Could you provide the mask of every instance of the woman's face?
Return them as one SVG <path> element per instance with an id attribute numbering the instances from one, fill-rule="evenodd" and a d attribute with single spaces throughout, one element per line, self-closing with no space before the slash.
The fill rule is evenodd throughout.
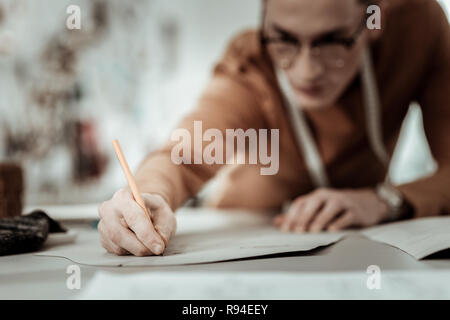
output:
<path id="1" fill-rule="evenodd" d="M 355 0 L 267 0 L 266 14 L 263 28 L 268 51 L 275 64 L 284 69 L 294 92 L 297 101 L 303 108 L 321 108 L 329 106 L 337 100 L 353 79 L 359 70 L 360 58 L 364 47 L 368 40 L 365 24 L 365 7 Z M 294 47 L 300 48 L 295 55 L 291 53 Z M 354 38 L 354 42 L 347 41 Z"/>

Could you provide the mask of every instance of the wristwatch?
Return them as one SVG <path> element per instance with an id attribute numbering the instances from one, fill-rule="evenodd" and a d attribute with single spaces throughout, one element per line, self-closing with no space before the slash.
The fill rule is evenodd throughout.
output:
<path id="1" fill-rule="evenodd" d="M 388 210 L 388 217 L 385 221 L 394 221 L 398 220 L 404 216 L 406 212 L 405 207 L 405 201 L 403 195 L 395 188 L 391 185 L 387 183 L 379 183 L 376 188 L 376 193 L 380 199 L 384 201 L 387 205 L 389 209 Z"/>

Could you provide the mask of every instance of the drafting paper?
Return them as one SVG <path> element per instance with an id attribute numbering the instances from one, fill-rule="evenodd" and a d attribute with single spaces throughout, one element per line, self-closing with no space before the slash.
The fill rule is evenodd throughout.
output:
<path id="1" fill-rule="evenodd" d="M 434 253 L 450 248 L 450 217 L 432 217 L 422 218 L 376 226 L 361 231 L 362 234 L 373 240 L 388 244 L 404 251 L 419 260 Z"/>
<path id="2" fill-rule="evenodd" d="M 163 256 L 136 257 L 132 256 L 117 256 L 108 253 L 101 247 L 98 234 L 95 230 L 87 231 L 80 230 L 76 243 L 47 248 L 41 251 L 36 255 L 61 257 L 69 259 L 80 264 L 99 266 L 149 266 L 190 264 L 222 261 L 281 253 L 307 251 L 323 246 L 331 245 L 341 239 L 351 231 L 331 233 L 283 233 L 272 226 L 268 217 L 243 211 L 225 211 L 206 209 L 182 209 L 177 212 L 177 233 L 172 239 Z M 357 232 L 372 240 L 384 243 L 395 247 L 409 254 L 415 258 L 420 259 L 442 250 L 450 248 L 450 217 L 429 217 L 380 225 L 362 230 Z"/>
<path id="3" fill-rule="evenodd" d="M 311 250 L 315 248 L 332 244 L 340 240 L 347 233 L 343 232 L 327 233 L 288 233 L 282 232 L 272 226 L 269 217 L 255 213 L 211 210 L 207 209 L 182 209 L 177 212 L 177 232 L 170 242 L 163 256 L 136 257 L 132 256 L 117 256 L 106 252 L 101 246 L 98 232 L 94 231 L 79 234 L 76 244 L 60 246 L 42 251 L 36 255 L 63 257 L 80 264 L 99 266 L 148 266 L 189 264 L 222 261 L 280 253 Z"/>

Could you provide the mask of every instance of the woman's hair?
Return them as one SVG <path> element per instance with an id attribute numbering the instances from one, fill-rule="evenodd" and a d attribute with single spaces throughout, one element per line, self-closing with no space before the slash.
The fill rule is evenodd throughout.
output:
<path id="1" fill-rule="evenodd" d="M 264 21 L 266 14 L 266 4 L 268 0 L 262 0 L 263 3 L 262 4 L 261 16 L 260 20 L 261 22 L 260 29 L 262 29 Z M 356 0 L 360 3 L 368 6 L 374 4 L 376 4 L 380 1 L 378 0 Z"/>
<path id="2" fill-rule="evenodd" d="M 371 4 L 375 4 L 379 2 L 379 0 L 356 0 L 362 4 L 371 5 Z M 266 2 L 269 0 L 262 0 L 263 4 L 263 10 L 265 13 L 265 10 Z"/>

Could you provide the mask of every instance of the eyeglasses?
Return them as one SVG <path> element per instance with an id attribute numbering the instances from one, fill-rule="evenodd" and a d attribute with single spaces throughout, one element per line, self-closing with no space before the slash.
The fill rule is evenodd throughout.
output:
<path id="1" fill-rule="evenodd" d="M 364 19 L 352 36 L 346 37 L 340 37 L 330 36 L 319 39 L 312 42 L 310 47 L 312 56 L 322 61 L 326 67 L 333 68 L 340 68 L 344 67 L 349 55 L 351 49 L 364 28 Z M 263 45 L 266 47 L 269 54 L 276 65 L 283 69 L 287 69 L 291 67 L 300 51 L 302 46 L 299 40 L 292 36 L 283 34 L 275 37 L 262 36 L 261 40 Z"/>

